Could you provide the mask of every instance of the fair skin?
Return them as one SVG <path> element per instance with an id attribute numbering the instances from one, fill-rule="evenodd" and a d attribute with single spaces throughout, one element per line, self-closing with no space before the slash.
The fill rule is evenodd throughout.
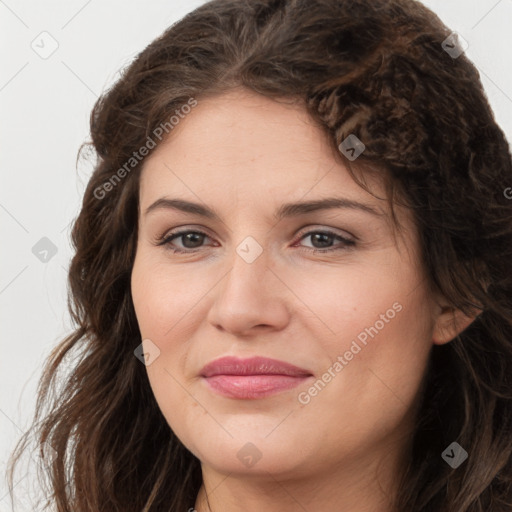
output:
<path id="1" fill-rule="evenodd" d="M 132 275 L 132 295 L 142 340 L 150 340 L 161 352 L 146 368 L 150 384 L 165 419 L 182 442 L 201 462 L 204 482 L 194 506 L 198 512 L 276 512 L 299 511 L 392 512 L 391 499 L 396 490 L 399 471 L 407 464 L 414 413 L 431 346 L 448 342 L 471 322 L 430 292 L 420 263 L 418 236 L 408 211 L 396 209 L 405 232 L 394 239 L 382 182 L 375 178 L 369 181 L 377 199 L 357 185 L 349 175 L 341 157 L 333 153 L 324 134 L 299 105 L 286 105 L 241 89 L 213 98 L 198 99 L 198 105 L 173 130 L 170 137 L 155 149 L 145 163 L 141 178 L 138 244 Z M 226 354 L 239 357 L 264 356 L 285 361 L 308 370 L 313 375 L 295 387 L 260 399 L 237 399 L 220 395 L 205 384 L 200 372 L 205 364 Z M 317 210 L 276 219 L 273 214 L 284 204 L 329 198 L 342 198 L 372 208 L 346 207 Z M 162 197 L 186 200 L 214 210 L 220 219 L 169 208 L 155 208 L 146 214 L 148 207 Z M 250 264 L 236 249 L 250 235 L 263 250 Z M 377 324 L 377 331 L 355 355 L 346 354 L 360 333 Z M 237 453 L 249 442 L 261 457 L 251 467 L 243 463 Z M 178 237 L 164 245 L 157 246 L 158 237 L 180 230 L 207 233 Z M 315 394 L 310 388 L 332 368 L 324 387 Z M 344 361 L 342 371 L 332 370 L 340 355 Z M 326 239 L 315 233 L 327 230 L 335 233 Z M 173 247 L 190 253 L 172 253 Z M 354 241 L 347 245 L 336 236 Z"/>

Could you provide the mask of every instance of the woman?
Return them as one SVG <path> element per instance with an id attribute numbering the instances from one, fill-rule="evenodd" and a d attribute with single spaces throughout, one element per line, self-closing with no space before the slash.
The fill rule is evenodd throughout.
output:
<path id="1" fill-rule="evenodd" d="M 423 512 L 500 512 L 512 509 L 512 269 L 512 204 L 505 191 L 511 180 L 511 155 L 502 130 L 497 126 L 476 72 L 454 35 L 423 4 L 410 0 L 308 1 L 214 0 L 193 11 L 146 48 L 95 106 L 91 118 L 92 143 L 99 159 L 72 232 L 76 251 L 69 275 L 76 332 L 54 351 L 45 368 L 36 415 L 52 400 L 52 409 L 34 430 L 44 451 L 51 448 L 49 502 L 62 511 L 266 511 Z M 62 390 L 49 396 L 67 354 L 81 354 Z"/>

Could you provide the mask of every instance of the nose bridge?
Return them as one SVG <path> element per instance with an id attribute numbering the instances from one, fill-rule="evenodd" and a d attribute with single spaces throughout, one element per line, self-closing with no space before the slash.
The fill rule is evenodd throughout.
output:
<path id="1" fill-rule="evenodd" d="M 251 289 L 258 290 L 260 297 L 263 292 L 265 282 L 268 277 L 269 251 L 267 247 L 264 247 L 264 242 L 260 243 L 252 236 L 246 236 L 236 247 L 231 259 L 232 267 L 227 277 L 229 282 L 229 288 L 233 291 L 244 294 L 244 288 L 248 293 Z M 259 237 L 260 241 L 264 237 Z"/>
<path id="2" fill-rule="evenodd" d="M 247 236 L 236 246 L 229 260 L 231 268 L 222 281 L 214 296 L 214 302 L 209 314 L 210 322 L 232 333 L 240 333 L 249 331 L 251 327 L 265 325 L 280 329 L 287 321 L 287 310 L 283 298 L 283 291 L 278 284 L 278 280 L 270 269 L 272 265 L 270 261 L 270 251 L 266 248 L 264 243 L 260 244 L 255 237 Z"/>

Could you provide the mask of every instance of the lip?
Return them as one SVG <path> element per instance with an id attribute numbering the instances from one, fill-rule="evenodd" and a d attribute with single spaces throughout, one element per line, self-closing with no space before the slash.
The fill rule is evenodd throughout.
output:
<path id="1" fill-rule="evenodd" d="M 298 386 L 313 375 L 307 370 L 283 361 L 264 357 L 254 357 L 247 359 L 243 359 L 227 356 L 215 360 L 209 363 L 202 369 L 200 374 L 212 390 L 224 396 L 239 399 L 260 399 Z"/>

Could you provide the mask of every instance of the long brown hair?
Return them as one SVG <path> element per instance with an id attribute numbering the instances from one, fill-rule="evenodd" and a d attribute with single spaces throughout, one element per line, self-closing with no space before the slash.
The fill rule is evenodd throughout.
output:
<path id="1" fill-rule="evenodd" d="M 131 297 L 130 278 L 137 241 L 139 175 L 145 158 L 132 162 L 133 154 L 163 131 L 172 138 L 171 116 L 191 102 L 241 86 L 271 98 L 287 98 L 300 101 L 325 132 L 334 149 L 352 133 L 365 143 L 365 151 L 351 167 L 354 178 L 363 185 L 364 165 L 387 173 L 389 197 L 410 207 L 420 234 L 422 258 L 433 288 L 440 290 L 453 306 L 469 313 L 477 306 L 482 314 L 448 345 L 433 346 L 409 464 L 403 471 L 395 506 L 397 512 L 509 512 L 512 508 L 512 204 L 512 166 L 508 143 L 494 118 L 475 68 L 465 56 L 448 52 L 445 42 L 451 33 L 431 11 L 415 0 L 211 0 L 184 17 L 142 51 L 113 87 L 97 100 L 91 115 L 92 144 L 98 158 L 71 234 L 75 252 L 69 271 L 70 311 L 77 329 L 50 354 L 41 379 L 33 426 L 14 451 L 9 482 L 30 432 L 42 447 L 52 446 L 58 456 L 48 462 L 48 502 L 61 511 L 185 511 L 192 507 L 202 481 L 200 464 L 169 428 L 152 394 L 144 365 L 133 354 L 141 340 Z M 444 461 L 441 454 L 454 440 L 468 452 L 468 459 L 455 470 Z M 74 357 L 70 370 L 60 376 L 69 358 Z"/>

